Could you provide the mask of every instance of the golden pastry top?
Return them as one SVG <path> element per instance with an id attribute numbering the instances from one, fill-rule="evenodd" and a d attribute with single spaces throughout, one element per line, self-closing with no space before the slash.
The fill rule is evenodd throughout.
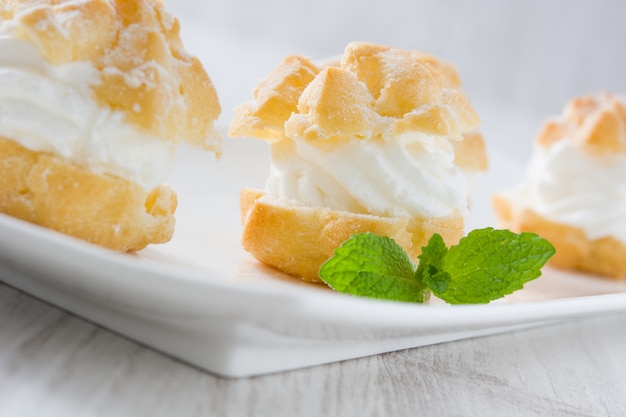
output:
<path id="1" fill-rule="evenodd" d="M 417 56 L 430 65 L 436 70 L 443 76 L 443 87 L 448 88 L 460 90 L 461 88 L 461 80 L 459 75 L 455 67 L 451 64 L 433 55 L 422 52 L 414 52 Z"/>
<path id="2" fill-rule="evenodd" d="M 538 144 L 544 147 L 548 147 L 561 140 L 570 140 L 576 146 L 582 147 L 587 151 L 594 154 L 613 153 L 626 153 L 626 99 L 617 95 L 605 92 L 594 96 L 585 96 L 574 99 L 567 104 L 560 118 L 546 122 L 536 140 Z"/>
<path id="3" fill-rule="evenodd" d="M 165 9 L 162 0 L 0 0 L 0 19 L 16 22 L 17 35 L 31 41 L 49 64 L 58 65 L 89 60 L 100 73 L 100 81 L 92 86 L 95 98 L 101 106 L 124 112 L 127 122 L 138 126 L 157 137 L 174 142 L 184 142 L 207 149 L 219 150 L 221 140 L 212 127 L 221 110 L 215 89 L 199 60 L 187 53 L 180 38 L 178 20 Z"/>
<path id="4" fill-rule="evenodd" d="M 384 138 L 390 135 L 414 131 L 457 139 L 478 126 L 479 118 L 465 96 L 458 90 L 459 82 L 457 73 L 450 65 L 419 53 L 367 43 L 357 42 L 348 45 L 339 61 L 322 66 L 316 65 L 305 57 L 295 56 L 288 57 L 265 79 L 254 90 L 253 99 L 237 108 L 229 130 L 230 136 L 245 136 L 273 140 L 300 136 L 312 141 L 332 142 L 356 138 Z M 443 75 L 437 69 L 443 67 Z"/>

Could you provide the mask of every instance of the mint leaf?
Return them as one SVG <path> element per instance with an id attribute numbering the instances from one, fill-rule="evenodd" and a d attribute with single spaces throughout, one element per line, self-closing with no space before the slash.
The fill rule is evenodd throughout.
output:
<path id="1" fill-rule="evenodd" d="M 425 299 L 425 289 L 420 281 L 415 279 L 415 265 L 399 245 L 389 238 L 370 233 L 356 234 L 346 240 L 340 247 L 335 250 L 335 255 L 322 265 L 319 272 L 320 278 L 327 284 L 338 292 L 381 299 L 422 303 Z"/>
<path id="2" fill-rule="evenodd" d="M 497 230 L 487 228 L 472 231 L 455 246 L 452 246 L 444 256 L 443 262 L 435 265 L 443 271 L 438 274 L 424 276 L 423 280 L 436 296 L 451 304 L 470 303 L 486 303 L 522 288 L 525 283 L 540 276 L 542 267 L 555 252 L 554 248 L 548 241 L 533 233 L 516 234 L 507 230 Z M 442 272 L 450 275 L 445 286 L 439 282 L 449 277 L 441 277 Z"/>

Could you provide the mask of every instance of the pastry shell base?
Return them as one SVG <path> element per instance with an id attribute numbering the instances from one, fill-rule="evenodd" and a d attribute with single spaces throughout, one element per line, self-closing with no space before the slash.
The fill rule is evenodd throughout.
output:
<path id="1" fill-rule="evenodd" d="M 104 175 L 96 175 L 80 167 L 63 161 L 49 154 L 31 151 L 10 140 L 0 137 L 0 212 L 45 227 L 118 251 L 137 251 L 152 243 L 163 243 L 171 240 L 175 223 L 174 214 L 177 204 L 177 195 L 168 185 L 160 185 L 148 192 L 136 184 L 120 178 Z"/>
<path id="2" fill-rule="evenodd" d="M 432 234 L 439 233 L 448 245 L 456 244 L 464 235 L 464 221 L 462 216 L 453 216 L 441 218 L 413 218 L 385 217 L 341 211 L 303 205 L 292 200 L 273 198 L 258 190 L 245 188 L 241 191 L 240 198 L 241 220 L 243 225 L 242 244 L 244 248 L 260 261 L 281 271 L 309 282 L 322 282 L 317 274 L 322 264 L 333 255 L 336 248 L 353 234 L 371 232 L 392 238 L 416 261 L 422 247 L 426 245 Z"/>

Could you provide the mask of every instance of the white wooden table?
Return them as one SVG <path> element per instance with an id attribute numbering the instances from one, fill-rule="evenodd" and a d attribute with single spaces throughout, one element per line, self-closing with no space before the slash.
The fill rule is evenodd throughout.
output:
<path id="1" fill-rule="evenodd" d="M 250 379 L 229 380 L 213 376 L 112 333 L 0 283 L 0 416 L 190 416 L 213 415 L 246 416 L 405 416 L 426 415 L 445 416 L 626 416 L 626 314 L 598 317 L 557 325 L 403 351 Z"/>

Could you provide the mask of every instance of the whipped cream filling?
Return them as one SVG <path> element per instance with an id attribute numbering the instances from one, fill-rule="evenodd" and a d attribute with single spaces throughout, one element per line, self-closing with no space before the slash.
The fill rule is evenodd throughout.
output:
<path id="1" fill-rule="evenodd" d="M 626 154 L 596 155 L 587 153 L 578 147 L 572 146 L 569 140 L 564 139 L 555 143 L 548 149 L 537 146 L 527 170 L 526 180 L 513 192 L 512 200 L 523 207 L 529 208 L 551 221 L 577 227 L 583 230 L 591 240 L 606 237 L 612 237 L 626 244 Z"/>
<path id="2" fill-rule="evenodd" d="M 468 186 L 466 179 L 454 163 L 454 149 L 447 139 L 414 132 L 382 140 L 363 140 L 357 139 L 337 145 L 313 144 L 301 138 L 280 141 L 272 144 L 272 164 L 269 178 L 266 184 L 266 193 L 273 196 L 295 200 L 308 205 L 373 215 L 404 217 L 441 217 L 467 214 Z"/>
<path id="3" fill-rule="evenodd" d="M 124 121 L 124 116 L 122 112 L 100 107 L 94 99 L 91 87 L 99 82 L 99 71 L 89 62 L 78 62 L 57 66 L 48 64 L 31 43 L 12 34 L 15 29 L 11 20 L 0 23 L 0 137 L 12 140 L 33 151 L 46 152 L 100 175 L 106 174 L 123 178 L 149 189 L 165 180 L 173 162 L 175 148 L 173 144 L 155 137 Z"/>

